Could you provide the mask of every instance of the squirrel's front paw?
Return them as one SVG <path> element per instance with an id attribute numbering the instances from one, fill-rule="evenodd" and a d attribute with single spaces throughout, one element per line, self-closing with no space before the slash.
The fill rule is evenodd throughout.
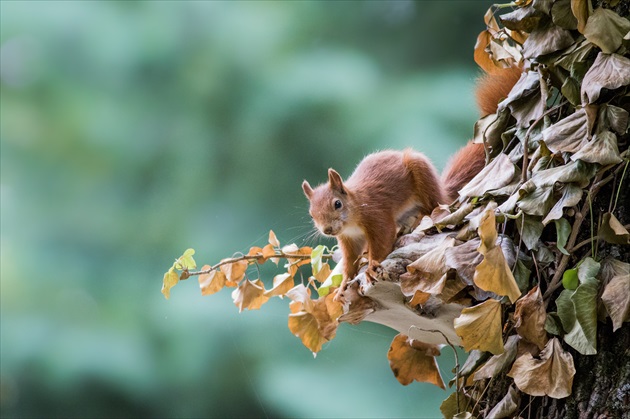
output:
<path id="1" fill-rule="evenodd" d="M 372 284 L 374 284 L 383 274 L 383 269 L 379 262 L 374 261 L 370 261 L 370 263 L 367 270 L 366 269 L 365 275 L 366 279 Z"/>

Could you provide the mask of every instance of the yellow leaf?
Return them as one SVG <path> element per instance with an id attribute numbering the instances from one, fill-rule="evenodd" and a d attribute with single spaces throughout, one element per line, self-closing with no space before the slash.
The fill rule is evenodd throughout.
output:
<path id="1" fill-rule="evenodd" d="M 171 267 L 164 275 L 163 280 L 163 284 L 161 292 L 162 292 L 166 299 L 170 298 L 170 289 L 178 283 L 179 279 L 178 275 L 175 271 L 174 267 Z"/>
<path id="2" fill-rule="evenodd" d="M 227 281 L 227 286 L 236 286 L 243 278 L 247 269 L 248 262 L 242 259 L 241 261 L 230 263 L 225 264 L 220 267 L 220 270 L 225 274 Z"/>
<path id="3" fill-rule="evenodd" d="M 263 283 L 259 280 L 254 281 L 245 280 L 238 288 L 233 291 L 232 296 L 235 305 L 239 308 L 239 312 L 242 312 L 244 309 L 253 310 L 259 309 L 269 298 L 264 295 L 265 292 Z"/>
<path id="4" fill-rule="evenodd" d="M 328 263 L 323 263 L 319 271 L 314 276 L 314 277 L 318 282 L 323 283 L 328 277 L 330 275 L 332 271 Z"/>
<path id="5" fill-rule="evenodd" d="M 200 275 L 198 280 L 202 295 L 210 295 L 215 293 L 221 290 L 226 284 L 226 277 L 224 273 L 220 271 L 214 270 L 209 273 Z M 211 268 L 209 265 L 204 265 L 201 270 L 203 271 Z"/>
<path id="6" fill-rule="evenodd" d="M 506 260 L 501 247 L 496 246 L 497 236 L 495 216 L 493 209 L 489 209 L 483 215 L 478 230 L 481 241 L 478 250 L 484 256 L 484 260 L 476 267 L 473 280 L 478 287 L 486 291 L 493 292 L 498 295 L 507 295 L 513 304 L 520 296 L 521 292 L 509 267 Z"/>
<path id="7" fill-rule="evenodd" d="M 321 335 L 316 318 L 310 313 L 302 311 L 300 312 L 289 314 L 288 326 L 291 333 L 300 338 L 303 344 L 315 354 L 320 351 L 324 343 L 329 341 Z"/>
<path id="8" fill-rule="evenodd" d="M 195 250 L 191 248 L 188 248 L 181 257 L 176 260 L 175 264 L 175 268 L 179 270 L 183 270 L 194 269 L 196 268 L 196 264 L 193 258 L 194 253 L 195 255 Z"/>
<path id="9" fill-rule="evenodd" d="M 461 337 L 463 346 L 466 351 L 477 349 L 495 354 L 503 353 L 504 349 L 502 339 L 502 332 L 501 303 L 494 299 L 488 299 L 482 303 L 472 307 L 463 309 L 461 315 L 454 320 L 454 325 L 457 335 Z"/>
<path id="10" fill-rule="evenodd" d="M 285 274 L 276 275 L 273 280 L 273 287 L 269 290 L 263 294 L 267 297 L 278 296 L 281 298 L 289 291 L 294 287 L 294 283 L 293 278 L 289 273 L 283 273 Z"/>
<path id="11" fill-rule="evenodd" d="M 270 229 L 268 242 L 274 247 L 278 248 L 280 247 L 280 243 L 275 234 L 272 230 L 271 231 Z"/>
<path id="12" fill-rule="evenodd" d="M 535 344 L 542 350 L 546 345 L 548 340 L 547 333 L 544 327 L 546 320 L 546 312 L 541 293 L 537 285 L 525 296 L 517 301 L 514 315 L 515 325 L 518 334 L 525 339 Z"/>
<path id="13" fill-rule="evenodd" d="M 407 385 L 414 381 L 427 382 L 435 385 L 445 390 L 445 386 L 442 378 L 435 357 L 441 353 L 437 346 L 411 340 L 406 335 L 400 334 L 394 338 L 388 352 L 388 358 L 390 366 L 397 380 L 403 385 Z"/>
<path id="14" fill-rule="evenodd" d="M 413 296 L 410 302 L 409 303 L 410 306 L 422 305 L 426 303 L 432 294 L 420 291 L 416 291 Z"/>
<path id="15" fill-rule="evenodd" d="M 532 396 L 547 396 L 558 399 L 568 397 L 571 393 L 573 379 L 576 372 L 571 354 L 565 351 L 557 338 L 552 338 L 547 344 L 540 354 L 539 359 L 534 358 L 530 353 L 526 353 L 516 359 L 508 375 L 513 378 L 516 386 L 523 392 Z"/>

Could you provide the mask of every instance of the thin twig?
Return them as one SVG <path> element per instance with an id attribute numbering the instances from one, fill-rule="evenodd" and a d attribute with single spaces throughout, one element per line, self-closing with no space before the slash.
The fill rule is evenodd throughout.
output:
<path id="1" fill-rule="evenodd" d="M 311 255 L 302 255 L 288 254 L 282 251 L 278 251 L 272 256 L 264 256 L 261 252 L 254 255 L 244 255 L 239 257 L 233 258 L 225 259 L 207 269 L 199 271 L 188 272 L 188 276 L 202 275 L 207 274 L 219 268 L 224 265 L 238 262 L 243 261 L 254 261 L 261 258 L 269 259 L 276 258 L 292 259 L 305 260 L 311 259 Z M 330 259 L 334 256 L 331 254 L 322 254 L 322 259 Z"/>

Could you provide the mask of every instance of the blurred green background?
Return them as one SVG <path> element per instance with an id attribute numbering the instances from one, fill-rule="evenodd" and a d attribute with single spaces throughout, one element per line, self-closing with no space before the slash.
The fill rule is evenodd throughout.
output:
<path id="1" fill-rule="evenodd" d="M 399 385 L 389 368 L 386 353 L 395 332 L 375 324 L 345 325 L 316 358 L 287 329 L 288 301 L 272 300 L 259 311 L 238 314 L 228 291 L 202 298 L 195 279 L 178 284 L 167 302 L 160 292 L 163 273 L 187 247 L 195 247 L 198 264 L 212 263 L 255 245 L 264 245 L 270 228 L 282 242 L 302 244 L 311 227 L 300 185 L 305 178 L 315 184 L 324 180 L 328 166 L 347 176 L 366 153 L 385 148 L 415 147 L 428 155 L 438 167 L 471 135 L 476 115 L 472 91 L 477 73 L 471 53 L 490 1 L 271 2 L 167 1 L 144 2 L 0 1 L 1 160 L 1 275 L 0 414 L 4 417 L 436 417 L 447 393 L 429 384 Z M 445 347 L 440 362 L 445 381 L 453 377 L 451 351 Z"/>

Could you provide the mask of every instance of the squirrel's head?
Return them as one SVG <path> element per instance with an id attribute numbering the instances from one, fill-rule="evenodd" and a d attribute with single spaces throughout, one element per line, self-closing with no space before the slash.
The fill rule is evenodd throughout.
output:
<path id="1" fill-rule="evenodd" d="M 309 212 L 318 230 L 323 234 L 327 236 L 336 236 L 341 233 L 346 225 L 349 218 L 349 194 L 347 189 L 344 185 L 341 176 L 333 169 L 329 169 L 328 174 L 328 182 L 313 189 L 305 179 L 302 185 L 303 190 L 310 203 L 310 207 Z"/>

